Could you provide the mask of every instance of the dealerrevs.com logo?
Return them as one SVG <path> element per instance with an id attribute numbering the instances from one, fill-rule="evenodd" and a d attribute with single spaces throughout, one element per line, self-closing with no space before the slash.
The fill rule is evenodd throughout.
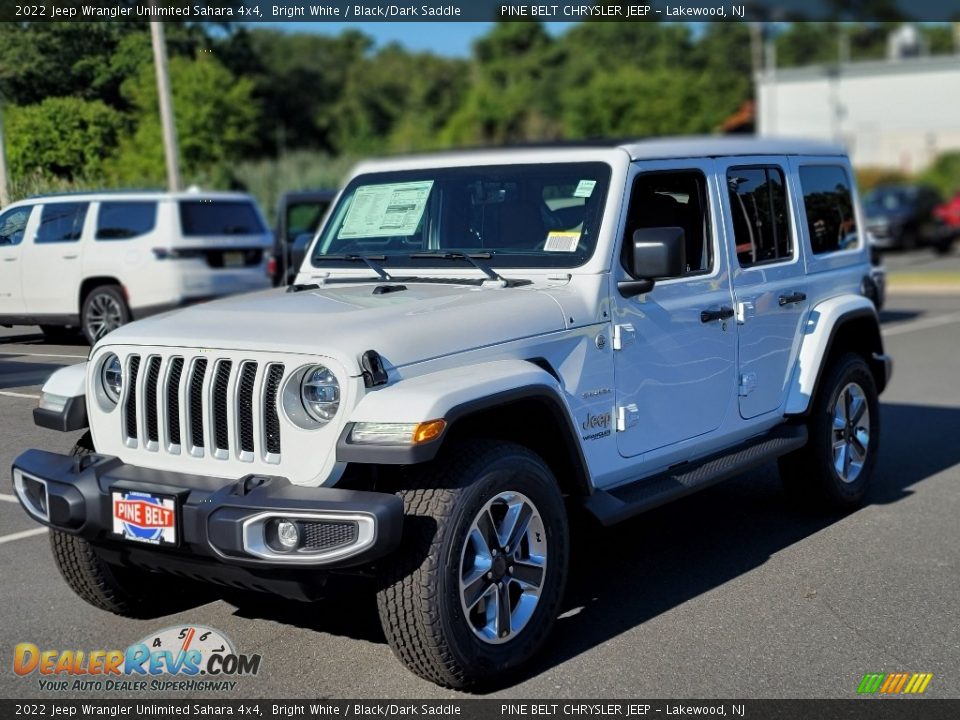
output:
<path id="1" fill-rule="evenodd" d="M 20 677 L 36 676 L 40 691 L 114 691 L 118 692 L 163 691 L 233 691 L 238 684 L 237 677 L 256 675 L 260 670 L 261 654 L 239 654 L 229 639 L 216 629 L 197 625 L 170 627 L 149 635 L 123 650 L 42 649 L 32 642 L 19 643 L 14 650 L 14 673 Z"/>

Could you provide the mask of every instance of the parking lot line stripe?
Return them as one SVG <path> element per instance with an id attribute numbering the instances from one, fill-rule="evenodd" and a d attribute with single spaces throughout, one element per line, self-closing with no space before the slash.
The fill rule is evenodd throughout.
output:
<path id="1" fill-rule="evenodd" d="M 10 502 L 13 503 L 17 503 L 18 499 L 14 495 L 4 494 L 0 493 L 0 501 Z"/>
<path id="2" fill-rule="evenodd" d="M 70 358 L 87 359 L 88 355 L 61 354 L 49 353 L 12 352 L 0 351 L 0 356 L 16 356 L 39 357 Z"/>
<path id="3" fill-rule="evenodd" d="M 0 395 L 4 396 L 20 398 L 39 399 L 40 397 L 39 395 L 14 392 L 10 391 L 0 391 Z"/>
<path id="4" fill-rule="evenodd" d="M 886 330 L 882 331 L 883 336 L 887 337 L 914 331 L 933 328 L 955 323 L 960 321 L 960 313 L 951 313 L 930 318 L 911 321 L 896 325 Z"/>
<path id="5" fill-rule="evenodd" d="M 0 544 L 2 544 L 46 533 L 48 528 L 44 527 L 40 527 L 3 536 L 0 536 Z"/>

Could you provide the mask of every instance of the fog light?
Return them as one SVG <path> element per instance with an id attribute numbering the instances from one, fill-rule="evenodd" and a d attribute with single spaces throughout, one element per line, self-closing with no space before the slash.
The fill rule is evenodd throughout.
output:
<path id="1" fill-rule="evenodd" d="M 299 530 L 295 522 L 284 519 L 276 522 L 277 541 L 281 547 L 288 550 L 292 550 L 297 548 L 300 542 L 300 535 Z"/>

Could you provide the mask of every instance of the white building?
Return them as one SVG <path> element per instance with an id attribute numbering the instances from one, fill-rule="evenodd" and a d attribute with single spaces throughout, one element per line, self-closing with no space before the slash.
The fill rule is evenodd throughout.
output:
<path id="1" fill-rule="evenodd" d="M 861 167 L 880 167 L 912 172 L 923 169 L 943 151 L 960 151 L 960 55 L 952 55 L 769 70 L 761 73 L 756 78 L 757 133 L 769 136 L 799 136 L 843 142 L 849 148 L 854 164 Z"/>

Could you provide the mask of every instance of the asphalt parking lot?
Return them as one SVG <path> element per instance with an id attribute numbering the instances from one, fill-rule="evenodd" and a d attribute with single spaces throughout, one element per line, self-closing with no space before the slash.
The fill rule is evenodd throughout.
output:
<path id="1" fill-rule="evenodd" d="M 549 642 L 533 666 L 492 696 L 532 698 L 797 697 L 851 697 L 866 672 L 933 672 L 927 697 L 960 697 L 960 362 L 960 294 L 893 295 L 883 316 L 887 348 L 896 360 L 895 378 L 882 399 L 882 446 L 875 486 L 865 508 L 845 517 L 816 516 L 788 505 L 772 467 L 739 478 L 610 530 L 579 536 L 563 614 Z M 0 470 L 0 595 L 0 697 L 43 697 L 35 676 L 20 679 L 10 670 L 14 644 L 30 641 L 45 649 L 119 649 L 167 626 L 195 623 L 221 629 L 240 651 L 264 656 L 260 675 L 242 680 L 235 697 L 436 698 L 457 696 L 414 677 L 394 660 L 379 628 L 373 596 L 360 587 L 332 600 L 304 604 L 245 595 L 223 598 L 198 595 L 193 606 L 153 620 L 123 620 L 90 607 L 72 595 L 54 568 L 45 535 L 14 502 L 7 468 L 18 453 L 29 447 L 67 451 L 76 437 L 33 427 L 31 413 L 44 378 L 57 368 L 86 359 L 85 345 L 48 345 L 33 328 L 0 329 Z"/>

